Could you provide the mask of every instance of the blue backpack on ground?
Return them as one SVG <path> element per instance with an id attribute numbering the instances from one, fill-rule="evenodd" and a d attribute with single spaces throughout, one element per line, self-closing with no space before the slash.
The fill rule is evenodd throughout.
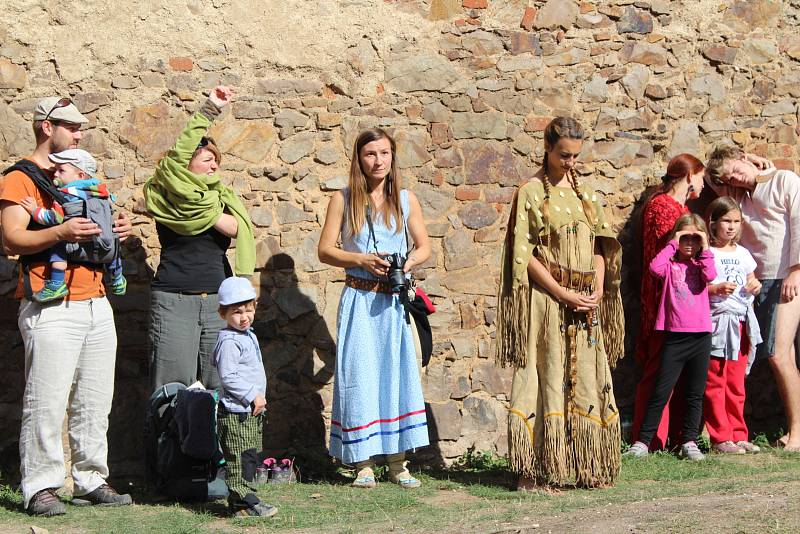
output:
<path id="1" fill-rule="evenodd" d="M 149 486 L 161 495 L 182 502 L 202 502 L 226 498 L 228 493 L 224 478 L 224 461 L 217 436 L 216 419 L 218 396 L 217 391 L 189 389 L 182 383 L 173 382 L 160 387 L 151 395 L 145 420 L 145 450 L 146 478 Z"/>

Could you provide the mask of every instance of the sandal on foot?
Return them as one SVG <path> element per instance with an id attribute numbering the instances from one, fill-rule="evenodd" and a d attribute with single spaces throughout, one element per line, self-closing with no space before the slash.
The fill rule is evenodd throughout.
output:
<path id="1" fill-rule="evenodd" d="M 353 487 L 368 489 L 372 489 L 377 485 L 374 473 L 371 467 L 365 467 L 358 472 L 355 480 L 353 481 L 352 486 Z"/>
<path id="2" fill-rule="evenodd" d="M 421 482 L 410 474 L 406 466 L 407 462 L 404 462 L 402 470 L 395 474 L 390 473 L 389 480 L 394 483 L 405 489 L 415 489 L 421 487 Z"/>

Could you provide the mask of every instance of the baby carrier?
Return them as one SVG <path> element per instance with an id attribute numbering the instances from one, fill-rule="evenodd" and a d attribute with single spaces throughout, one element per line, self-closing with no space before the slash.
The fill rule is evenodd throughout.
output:
<path id="1" fill-rule="evenodd" d="M 227 497 L 228 491 L 224 479 L 224 461 L 217 436 L 216 419 L 218 396 L 216 390 L 188 389 L 183 383 L 173 382 L 160 387 L 151 395 L 145 420 L 145 452 L 146 476 L 148 484 L 162 495 L 183 502 L 203 502 Z"/>
<path id="2" fill-rule="evenodd" d="M 76 243 L 67 243 L 67 260 L 71 262 L 94 264 L 108 264 L 118 258 L 120 251 L 120 244 L 119 239 L 113 231 L 112 207 L 110 199 L 93 197 L 86 199 L 71 200 L 53 184 L 52 180 L 45 174 L 43 170 L 29 160 L 21 160 L 3 171 L 3 175 L 18 169 L 31 179 L 41 192 L 47 194 L 62 206 L 65 219 L 76 217 L 84 217 L 89 219 L 100 227 L 102 233 L 93 237 L 91 241 Z M 31 226 L 37 226 L 32 220 Z"/>

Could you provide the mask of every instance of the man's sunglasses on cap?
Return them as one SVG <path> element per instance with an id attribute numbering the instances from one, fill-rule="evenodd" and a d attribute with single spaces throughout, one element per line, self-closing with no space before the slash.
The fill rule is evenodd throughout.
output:
<path id="1" fill-rule="evenodd" d="M 72 100 L 68 97 L 64 97 L 59 99 L 51 108 L 43 120 L 44 121 L 48 120 L 53 111 L 61 108 L 66 107 L 72 104 Z"/>

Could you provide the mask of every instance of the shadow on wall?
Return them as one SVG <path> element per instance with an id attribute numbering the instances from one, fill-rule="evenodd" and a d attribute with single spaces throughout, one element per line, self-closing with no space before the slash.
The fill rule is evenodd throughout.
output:
<path id="1" fill-rule="evenodd" d="M 123 269 L 128 282 L 126 296 L 109 296 L 114 313 L 117 333 L 117 350 L 114 395 L 110 417 L 108 434 L 109 454 L 109 467 L 112 479 L 139 480 L 143 478 L 144 468 L 144 449 L 143 434 L 145 413 L 150 393 L 148 331 L 149 327 L 150 285 L 154 273 L 146 261 L 147 253 L 140 238 L 133 236 L 123 242 Z"/>
<path id="2" fill-rule="evenodd" d="M 0 438 L 0 483 L 18 484 L 19 480 L 19 460 L 18 443 L 21 415 L 21 401 L 24 390 L 24 348 L 22 338 L 17 327 L 18 302 L 14 297 L 18 276 L 17 262 L 0 255 L 0 292 L 3 296 L 0 305 L 0 341 L 4 347 L 3 372 L 0 381 L 0 418 L 3 422 L 3 432 Z"/>
<path id="3" fill-rule="evenodd" d="M 652 187 L 644 190 L 635 203 L 634 208 L 619 234 L 623 250 L 622 284 L 621 288 L 626 324 L 625 357 L 613 372 L 613 379 L 616 399 L 622 415 L 623 425 L 632 420 L 633 415 L 635 391 L 640 375 L 639 369 L 634 359 L 635 348 L 640 326 L 640 293 L 641 279 L 644 268 L 642 264 L 642 216 L 646 201 L 657 187 Z M 751 435 L 762 433 L 771 436 L 786 425 L 782 404 L 768 363 L 763 362 L 754 366 L 746 382 L 747 395 L 745 414 Z M 710 200 L 702 196 L 698 201 L 688 204 L 692 212 L 701 213 Z M 800 332 L 796 341 L 797 354 L 800 361 Z M 629 439 L 629 435 L 623 434 L 624 439 Z"/>
<path id="4" fill-rule="evenodd" d="M 267 407 L 267 421 L 264 431 L 264 444 L 266 452 L 277 458 L 295 458 L 304 478 L 333 475 L 334 467 L 326 444 L 328 415 L 325 408 L 331 406 L 332 388 L 327 386 L 332 382 L 335 362 L 335 343 L 324 319 L 317 308 L 315 294 L 304 292 L 299 285 L 293 257 L 284 253 L 279 253 L 270 257 L 257 282 L 261 288 L 254 328 L 261 345 L 268 380 Z"/>
<path id="5" fill-rule="evenodd" d="M 617 403 L 622 414 L 623 430 L 625 430 L 625 422 L 632 420 L 633 415 L 635 391 L 639 376 L 639 371 L 634 359 L 635 348 L 640 326 L 640 290 L 642 270 L 641 260 L 643 252 L 642 245 L 642 214 L 646 200 L 648 199 L 653 188 L 648 188 L 637 198 L 629 217 L 618 235 L 623 251 L 623 262 L 621 276 L 621 295 L 623 302 L 626 329 L 625 340 L 625 358 L 620 361 L 613 373 L 613 381 Z"/>

